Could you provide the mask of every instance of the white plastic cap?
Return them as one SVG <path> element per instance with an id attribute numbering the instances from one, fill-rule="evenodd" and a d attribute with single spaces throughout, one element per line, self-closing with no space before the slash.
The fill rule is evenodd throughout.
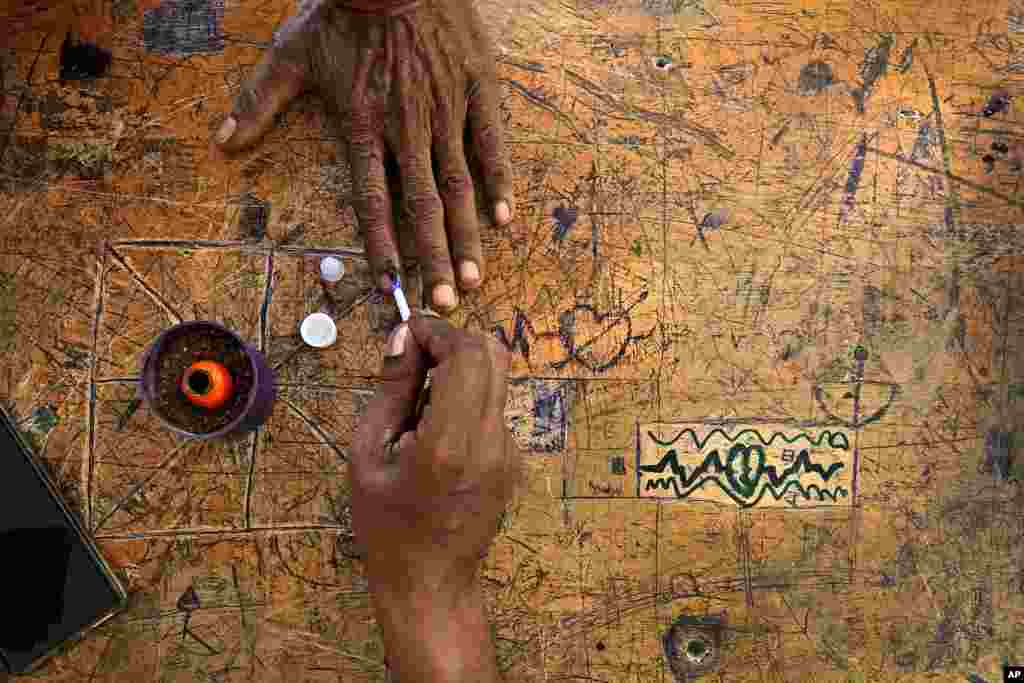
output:
<path id="1" fill-rule="evenodd" d="M 301 324 L 300 331 L 303 341 L 314 348 L 325 348 L 334 344 L 337 338 L 337 328 L 332 318 L 326 314 L 317 312 L 307 316 Z"/>
<path id="2" fill-rule="evenodd" d="M 343 277 L 345 272 L 344 265 L 341 259 L 331 256 L 323 258 L 320 263 L 320 268 L 321 278 L 328 282 L 337 282 Z"/>

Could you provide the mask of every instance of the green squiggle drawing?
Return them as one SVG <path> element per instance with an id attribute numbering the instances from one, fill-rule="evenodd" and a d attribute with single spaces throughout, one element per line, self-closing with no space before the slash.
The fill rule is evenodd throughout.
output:
<path id="1" fill-rule="evenodd" d="M 676 443 L 680 437 L 687 433 L 692 437 L 695 447 L 700 451 L 716 435 L 720 435 L 728 441 L 733 442 L 746 435 L 752 435 L 759 439 L 763 445 L 770 446 L 779 437 L 787 444 L 791 444 L 801 439 L 806 440 L 809 445 L 820 447 L 827 437 L 829 447 L 845 450 L 849 450 L 849 441 L 845 434 L 824 429 L 815 440 L 807 432 L 801 432 L 791 438 L 780 432 L 773 432 L 767 440 L 759 430 L 751 428 L 746 428 L 732 436 L 720 428 L 714 428 L 702 441 L 692 428 L 684 428 L 675 436 L 667 441 L 663 441 L 648 430 L 648 436 L 657 444 L 661 446 L 670 446 Z"/>
<path id="2" fill-rule="evenodd" d="M 768 491 L 777 500 L 783 498 L 791 488 L 809 501 L 815 495 L 820 502 L 827 498 L 834 502 L 839 497 L 845 497 L 848 493 L 842 486 L 831 490 L 812 484 L 805 486 L 798 481 L 802 474 L 816 474 L 826 483 L 847 465 L 835 461 L 826 467 L 812 461 L 809 449 L 801 450 L 791 465 L 779 471 L 774 465 L 766 464 L 764 447 L 757 445 L 734 444 L 729 450 L 724 460 L 716 448 L 705 455 L 701 464 L 688 471 L 680 462 L 676 448 L 668 450 L 657 464 L 639 466 L 640 472 L 658 475 L 670 472 L 673 476 L 656 478 L 646 482 L 645 491 L 673 488 L 678 498 L 688 497 L 709 482 L 713 482 L 736 503 L 743 507 L 755 506 Z M 763 475 L 766 479 L 764 486 L 758 487 Z M 819 443 L 825 439 L 824 434 L 819 437 Z M 797 439 L 787 439 L 788 444 Z"/>
<path id="3" fill-rule="evenodd" d="M 845 498 L 849 493 L 844 487 L 837 487 L 833 490 L 823 489 L 813 484 L 804 488 L 796 479 L 789 482 L 780 490 L 776 490 L 772 485 L 766 485 L 755 499 L 749 500 L 739 497 L 716 477 L 707 477 L 687 492 L 681 491 L 674 477 L 662 477 L 647 481 L 645 485 L 645 491 L 660 488 L 668 489 L 670 485 L 675 490 L 676 496 L 682 498 L 690 495 L 708 483 L 714 483 L 727 495 L 741 507 L 748 508 L 757 505 L 766 493 L 770 493 L 776 500 L 782 499 L 790 487 L 795 488 L 804 499 L 810 500 L 816 492 L 818 501 L 823 501 L 827 498 L 834 502 L 841 497 Z"/>

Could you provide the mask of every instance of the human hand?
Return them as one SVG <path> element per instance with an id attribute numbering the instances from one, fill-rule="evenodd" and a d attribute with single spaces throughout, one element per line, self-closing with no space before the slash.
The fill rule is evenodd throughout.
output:
<path id="1" fill-rule="evenodd" d="M 413 230 L 424 284 L 432 293 L 433 306 L 445 311 L 457 305 L 454 268 L 459 267 L 459 284 L 466 289 L 479 287 L 484 271 L 472 167 L 478 170 L 494 221 L 500 226 L 510 222 L 513 213 L 512 178 L 504 147 L 493 48 L 481 18 L 470 0 L 349 0 L 348 5 L 363 5 L 361 10 L 346 9 L 338 0 L 303 0 L 298 13 L 282 25 L 271 48 L 237 96 L 233 112 L 216 135 L 221 150 L 230 154 L 250 147 L 272 127 L 275 116 L 303 91 L 314 91 L 324 99 L 347 152 L 353 175 L 354 204 L 376 281 L 382 291 L 390 291 L 391 279 L 399 269 L 399 253 L 388 181 L 397 182 L 401 189 L 403 221 Z M 389 177 L 387 163 L 396 161 L 402 178 Z M 390 5 L 391 15 L 374 8 Z"/>
<path id="2" fill-rule="evenodd" d="M 509 354 L 492 339 L 455 328 L 441 318 L 416 316 L 397 327 L 388 339 L 379 389 L 368 405 L 353 440 L 349 468 L 353 532 L 372 592 L 380 599 L 421 603 L 449 599 L 472 590 L 479 565 L 500 526 L 500 518 L 522 475 L 520 454 L 504 420 Z M 418 422 L 415 411 L 428 368 L 432 368 L 430 398 Z M 404 354 L 388 357 L 394 351 L 404 335 Z"/>
<path id="3" fill-rule="evenodd" d="M 0 43 L 15 37 L 20 33 L 51 28 L 72 6 L 71 0 L 0 0 L 0 24 L 6 29 L 0 37 Z"/>

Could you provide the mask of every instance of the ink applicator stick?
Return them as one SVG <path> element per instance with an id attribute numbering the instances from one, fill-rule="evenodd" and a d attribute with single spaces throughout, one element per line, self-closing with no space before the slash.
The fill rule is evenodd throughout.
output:
<path id="1" fill-rule="evenodd" d="M 404 322 L 409 320 L 411 316 L 411 312 L 404 294 L 401 288 L 399 278 L 397 274 L 393 277 L 392 292 L 402 320 Z"/>

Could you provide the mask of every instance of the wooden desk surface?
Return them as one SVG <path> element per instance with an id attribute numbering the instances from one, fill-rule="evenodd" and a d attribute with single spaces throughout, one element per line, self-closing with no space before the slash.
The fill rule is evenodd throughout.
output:
<path id="1" fill-rule="evenodd" d="M 525 448 L 529 481 L 513 503 L 482 574 L 502 668 L 510 681 L 673 681 L 662 638 L 669 632 L 678 668 L 712 669 L 700 680 L 753 682 L 1000 681 L 1003 662 L 1024 664 L 1024 502 L 1018 432 L 1024 383 L 1021 348 L 1021 153 L 1024 8 L 1002 2 L 659 0 L 487 0 L 480 6 L 497 36 L 520 215 L 509 230 L 486 232 L 487 282 L 453 317 L 459 324 L 504 337 L 517 352 L 507 416 Z M 356 295 L 336 348 L 320 354 L 296 349 L 297 322 L 316 306 L 316 253 L 343 253 L 355 292 L 368 287 L 346 171 L 314 101 L 295 107 L 260 149 L 231 164 L 210 160 L 205 139 L 290 5 L 283 1 L 104 2 L 93 3 L 89 31 L 115 58 L 108 78 L 64 85 L 57 78 L 62 27 L 10 36 L 0 62 L 0 181 L 0 391 L 133 593 L 130 611 L 40 672 L 40 681 L 384 681 L 384 658 L 359 563 L 351 558 L 344 461 L 350 435 L 373 384 L 391 306 Z M 182 444 L 133 401 L 139 354 L 162 328 L 190 317 L 219 319 L 262 348 L 279 370 L 281 397 L 266 428 L 240 444 Z M 685 655 L 694 639 L 711 648 L 700 666 Z M 1004 111 L 984 110 L 1001 88 L 1007 92 Z"/>

